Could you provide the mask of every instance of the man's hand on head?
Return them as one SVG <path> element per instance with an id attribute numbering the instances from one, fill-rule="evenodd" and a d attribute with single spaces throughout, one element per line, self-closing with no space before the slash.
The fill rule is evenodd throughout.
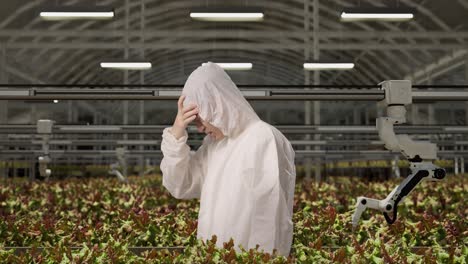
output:
<path id="1" fill-rule="evenodd" d="M 184 134 L 184 132 L 188 125 L 197 118 L 199 111 L 198 107 L 196 105 L 192 104 L 184 108 L 183 103 L 185 99 L 185 95 L 181 95 L 178 101 L 178 112 L 173 125 L 172 129 L 172 133 L 176 139 L 177 139 L 181 138 Z"/>

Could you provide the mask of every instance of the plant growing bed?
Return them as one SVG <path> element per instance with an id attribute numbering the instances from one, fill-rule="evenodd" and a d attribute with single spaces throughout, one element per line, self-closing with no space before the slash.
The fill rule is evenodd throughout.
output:
<path id="1" fill-rule="evenodd" d="M 130 177 L 130 184 L 122 184 L 115 179 L 69 179 L 65 181 L 31 182 L 24 179 L 1 180 L 0 189 L 0 262 L 8 263 L 72 261 L 78 263 L 106 261 L 120 263 L 145 263 L 149 262 L 178 263 L 221 262 L 233 263 L 272 262 L 276 263 L 299 262 L 309 263 L 330 262 L 374 263 L 437 263 L 465 263 L 468 255 L 467 208 L 466 176 L 448 176 L 442 183 L 421 183 L 399 208 L 399 220 L 389 227 L 381 214 L 371 210 L 366 211 L 357 230 L 353 231 L 350 222 L 356 198 L 362 195 L 381 199 L 386 196 L 399 181 L 377 182 L 366 183 L 355 179 L 343 178 L 329 178 L 333 182 L 317 184 L 299 180 L 296 188 L 293 220 L 295 225 L 293 247 L 289 258 L 277 257 L 254 250 L 235 254 L 231 243 L 226 243 L 224 248 L 215 248 L 213 240 L 203 242 L 196 239 L 198 200 L 183 201 L 172 198 L 162 186 L 160 176 Z"/>

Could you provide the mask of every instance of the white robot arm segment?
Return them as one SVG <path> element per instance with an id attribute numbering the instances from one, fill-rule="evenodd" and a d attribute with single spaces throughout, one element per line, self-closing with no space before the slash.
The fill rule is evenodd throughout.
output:
<path id="1" fill-rule="evenodd" d="M 382 83 L 382 87 L 385 91 L 385 102 L 387 105 L 387 117 L 381 117 L 377 118 L 376 123 L 380 138 L 384 143 L 386 149 L 394 152 L 399 151 L 410 161 L 410 168 L 412 173 L 383 200 L 378 200 L 365 197 L 358 197 L 356 206 L 356 210 L 352 218 L 352 224 L 355 228 L 363 212 L 367 208 L 371 208 L 382 212 L 387 222 L 391 224 L 395 222 L 397 217 L 397 207 L 414 188 L 422 181 L 439 181 L 445 177 L 445 170 L 436 166 L 431 162 L 437 158 L 437 147 L 434 143 L 413 141 L 408 135 L 396 135 L 394 131 L 394 124 L 400 124 L 406 122 L 406 111 L 405 106 L 411 103 L 411 81 L 387 81 Z"/>
<path id="2" fill-rule="evenodd" d="M 110 165 L 110 169 L 109 173 L 116 176 L 122 182 L 128 182 L 127 174 L 126 173 L 127 169 L 127 165 L 125 157 L 125 148 L 116 148 L 116 150 L 117 162 Z M 119 167 L 123 172 L 122 174 L 119 170 Z"/>
<path id="3" fill-rule="evenodd" d="M 45 177 L 47 179 L 51 175 L 51 171 L 52 170 L 48 169 L 48 164 L 50 163 L 50 159 L 49 156 L 41 156 L 38 158 L 39 164 L 39 172 L 41 176 L 41 177 Z"/>
<path id="4" fill-rule="evenodd" d="M 48 180 L 52 172 L 48 167 L 48 166 L 51 161 L 51 157 L 50 159 L 49 152 L 50 148 L 49 143 L 52 132 L 54 121 L 50 120 L 38 120 L 37 123 L 37 132 L 42 138 L 42 148 L 44 155 L 39 157 L 38 158 L 39 166 L 39 170 L 40 176 L 46 178 L 44 179 Z"/>

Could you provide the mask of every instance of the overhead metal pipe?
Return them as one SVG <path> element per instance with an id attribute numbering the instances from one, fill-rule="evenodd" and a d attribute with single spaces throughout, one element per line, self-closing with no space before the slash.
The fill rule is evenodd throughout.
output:
<path id="1" fill-rule="evenodd" d="M 143 89 L 91 89 L 87 88 L 79 89 L 39 89 L 35 88 L 25 89 L 13 89 L 0 89 L 0 100 L 21 100 L 25 101 L 44 100 L 177 100 L 181 94 L 181 90 Z M 279 89 L 266 89 L 246 90 L 240 89 L 247 100 L 279 100 L 283 101 L 287 100 L 302 101 L 306 100 L 321 101 L 380 101 L 386 98 L 383 90 L 373 89 L 352 89 L 348 90 L 332 89 L 328 90 L 324 89 L 317 90 Z M 455 101 L 468 101 L 468 91 L 447 90 L 439 91 L 430 90 L 432 91 L 412 91 L 413 102 Z"/>
<path id="2" fill-rule="evenodd" d="M 58 139 L 56 140 L 50 140 L 48 145 L 62 145 L 85 146 L 95 145 L 104 146 L 119 146 L 123 145 L 128 146 L 161 146 L 161 140 L 85 140 L 66 140 Z M 341 146 L 345 147 L 352 146 L 383 146 L 385 142 L 378 140 L 305 140 L 290 140 L 290 143 L 294 146 Z M 0 140 L 0 145 L 7 146 L 22 146 L 41 145 L 43 141 L 37 140 Z M 430 141 L 440 146 L 468 146 L 468 141 L 457 141 L 451 140 L 443 141 L 437 140 L 439 141 Z M 202 144 L 202 140 L 188 140 L 186 144 L 191 145 L 198 146 Z"/>
<path id="3" fill-rule="evenodd" d="M 87 84 L 45 84 L 41 83 L 35 84 L 10 84 L 0 83 L 0 88 L 130 88 L 152 88 L 156 89 L 167 88 L 183 88 L 185 84 L 95 84 L 91 83 Z M 381 86 L 377 84 L 357 84 L 353 85 L 333 84 L 290 84 L 283 84 L 279 85 L 275 84 L 237 84 L 237 88 L 266 88 L 277 89 L 284 88 L 282 89 L 295 88 L 314 88 L 337 89 L 350 89 L 354 88 L 359 89 L 365 89 L 380 88 Z M 423 89 L 431 88 L 432 89 L 441 89 L 445 88 L 458 89 L 467 89 L 468 85 L 456 85 L 452 84 L 442 85 L 412 84 L 412 88 Z"/>
<path id="4" fill-rule="evenodd" d="M 324 157 L 324 155 L 329 156 L 338 156 L 340 157 L 349 156 L 353 157 L 358 156 L 365 156 L 369 158 L 374 158 L 377 156 L 386 156 L 393 157 L 398 153 L 393 153 L 386 150 L 370 150 L 352 151 L 330 150 L 295 150 L 296 156 L 306 157 L 304 156 L 313 157 Z M 50 156 L 70 156 L 83 157 L 88 156 L 92 157 L 96 156 L 101 157 L 115 157 L 115 150 L 50 150 Z M 23 157 L 26 155 L 39 155 L 43 152 L 39 150 L 8 150 L 0 152 L 0 157 Z M 155 157 L 162 157 L 162 152 L 158 150 L 126 150 L 125 155 L 128 156 L 137 156 L 141 155 Z M 441 157 L 468 156 L 468 151 L 439 151 L 437 155 Z"/>
<path id="5" fill-rule="evenodd" d="M 94 134 L 98 133 L 121 134 L 161 134 L 165 128 L 172 125 L 165 125 L 54 125 L 53 134 Z M 355 133 L 368 134 L 377 134 L 377 130 L 375 126 L 328 126 L 324 125 L 319 126 L 311 125 L 278 125 L 276 126 L 282 133 L 289 134 L 302 134 L 306 133 L 329 134 L 351 134 Z M 400 134 L 468 134 L 468 126 L 396 126 L 395 131 Z M 0 134 L 37 134 L 36 125 L 0 125 Z M 189 126 L 188 133 L 199 133 L 195 127 Z"/>

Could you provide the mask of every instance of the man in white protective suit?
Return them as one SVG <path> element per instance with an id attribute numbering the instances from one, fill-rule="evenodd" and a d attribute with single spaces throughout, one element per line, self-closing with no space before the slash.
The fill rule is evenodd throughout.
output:
<path id="1" fill-rule="evenodd" d="M 294 160 L 295 153 L 290 143 L 279 130 L 261 120 L 230 78 L 220 66 L 210 62 L 199 67 L 191 74 L 186 82 L 178 103 L 178 114 L 172 127 L 164 129 L 161 147 L 164 157 L 160 165 L 163 176 L 163 184 L 173 196 L 179 199 L 200 198 L 200 205 L 197 238 L 204 240 L 212 239 L 213 234 L 217 236 L 217 246 L 221 247 L 232 238 L 238 252 L 240 244 L 245 249 L 255 248 L 258 243 L 261 250 L 272 253 L 275 248 L 279 255 L 289 256 L 293 235 L 293 199 L 296 174 Z M 192 151 L 186 143 L 188 136 L 186 128 L 191 122 L 195 123 L 199 131 L 207 134 L 197 151 Z"/>

